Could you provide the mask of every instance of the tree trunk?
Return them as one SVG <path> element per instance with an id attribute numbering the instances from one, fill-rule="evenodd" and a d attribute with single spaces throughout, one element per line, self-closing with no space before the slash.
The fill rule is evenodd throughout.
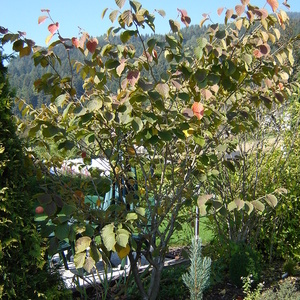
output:
<path id="1" fill-rule="evenodd" d="M 156 300 L 159 292 L 161 276 L 164 265 L 164 260 L 161 256 L 157 258 L 158 262 L 155 268 L 154 266 L 151 273 L 151 278 L 150 285 L 148 291 L 149 300 Z"/>

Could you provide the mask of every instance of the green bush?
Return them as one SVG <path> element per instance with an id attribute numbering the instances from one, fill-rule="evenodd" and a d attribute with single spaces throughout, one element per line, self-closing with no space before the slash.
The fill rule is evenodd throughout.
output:
<path id="1" fill-rule="evenodd" d="M 230 260 L 229 269 L 230 280 L 231 280 L 233 284 L 237 285 L 238 287 L 242 287 L 243 283 L 241 278 L 250 275 L 256 284 L 259 282 L 261 273 L 261 258 L 258 252 L 254 250 L 249 246 L 244 244 L 237 244 L 233 246 L 232 256 Z"/>
<path id="2" fill-rule="evenodd" d="M 30 185 L 30 179 L 34 174 L 33 166 L 30 160 L 24 155 L 21 143 L 16 134 L 16 128 L 11 111 L 11 105 L 9 88 L 6 76 L 6 69 L 3 65 L 1 52 L 0 55 L 0 167 L 0 275 L 0 299 L 35 299 L 39 298 L 50 299 L 66 299 L 66 294 L 63 286 L 58 276 L 49 274 L 44 260 L 46 248 L 42 246 L 42 241 L 36 229 L 34 222 L 34 202 L 31 196 L 30 191 L 36 187 Z"/>

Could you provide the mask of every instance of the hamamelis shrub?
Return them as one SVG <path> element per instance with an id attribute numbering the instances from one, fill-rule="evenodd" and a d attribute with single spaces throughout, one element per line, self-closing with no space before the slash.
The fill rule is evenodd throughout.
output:
<path id="1" fill-rule="evenodd" d="M 97 40 L 84 31 L 80 37 L 64 38 L 59 34 L 59 23 L 52 20 L 49 10 L 44 10 L 39 22 L 50 20 L 48 42 L 55 37 L 59 38 L 46 48 L 37 47 L 23 37 L 2 31 L 4 41 L 13 41 L 13 48 L 23 56 L 32 52 L 34 64 L 53 69 L 35 82 L 36 89 L 51 95 L 52 103 L 35 110 L 21 100 L 19 105 L 26 120 L 22 125 L 31 140 L 32 150 L 37 145 L 49 149 L 54 142 L 58 149 L 47 159 L 43 158 L 41 165 L 46 174 L 50 170 L 60 170 L 63 162 L 72 153 L 84 154 L 83 166 L 90 164 L 92 158 L 101 158 L 109 168 L 91 170 L 90 181 L 110 179 L 112 194 L 111 205 L 106 211 L 94 209 L 84 202 L 87 192 L 83 186 L 76 187 L 61 183 L 59 172 L 54 172 L 52 183 L 44 186 L 45 192 L 37 197 L 45 208 L 46 218 L 41 224 L 45 232 L 55 232 L 51 247 L 54 252 L 60 240 L 75 242 L 75 262 L 77 269 L 82 267 L 88 272 L 93 272 L 96 263 L 112 251 L 117 252 L 120 258 L 129 257 L 132 271 L 142 299 L 156 299 L 159 292 L 159 284 L 169 241 L 177 225 L 178 214 L 184 206 L 195 205 L 201 186 L 212 176 L 218 176 L 214 166 L 220 161 L 220 156 L 234 149 L 221 147 L 224 135 L 234 136 L 241 132 L 246 132 L 258 125 L 255 118 L 256 107 L 269 107 L 282 104 L 291 95 L 289 79 L 292 61 L 292 40 L 273 53 L 271 49 L 281 38 L 278 26 L 285 27 L 289 19 L 284 11 L 278 9 L 278 0 L 267 1 L 274 14 L 269 14 L 266 9 L 252 6 L 249 0 L 243 0 L 233 9 L 219 9 L 217 13 L 225 15 L 225 25 L 211 24 L 207 14 L 199 25 L 207 24 L 207 34 L 199 39 L 195 51 L 186 51 L 182 46 L 181 22 L 174 20 L 169 20 L 171 32 L 158 41 L 154 36 L 145 41 L 140 33 L 145 26 L 155 32 L 155 17 L 165 17 L 164 11 L 156 10 L 153 15 L 137 1 L 116 0 L 117 10 L 102 12 L 116 25 L 107 30 L 107 45 L 100 47 Z M 57 45 L 63 45 L 68 55 L 72 51 L 80 51 L 85 62 L 70 62 L 70 76 L 62 78 L 57 70 L 60 61 L 54 50 Z M 146 289 L 138 269 L 138 258 L 142 252 L 152 267 L 150 282 Z M 84 80 L 84 94 L 79 97 L 73 85 L 73 72 L 78 72 Z M 132 37 L 138 37 L 144 52 L 139 57 L 130 41 Z M 187 27 L 191 21 L 185 9 L 178 9 L 180 20 Z M 162 74 L 155 72 L 159 59 L 163 59 L 168 71 Z M 198 204 L 206 207 L 215 205 L 211 196 L 205 196 Z M 94 196 L 103 193 L 102 184 L 94 184 Z M 110 81 L 115 82 L 119 88 L 115 93 L 105 85 Z M 111 35 L 118 35 L 121 41 L 116 44 L 110 42 Z M 228 210 L 227 205 L 215 209 Z M 52 227 L 45 230 L 50 219 Z M 35 156 L 37 162 L 41 157 Z"/>

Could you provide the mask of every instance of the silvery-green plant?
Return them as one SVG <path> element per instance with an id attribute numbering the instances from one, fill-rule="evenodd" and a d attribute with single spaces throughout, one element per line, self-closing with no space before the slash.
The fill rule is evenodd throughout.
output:
<path id="1" fill-rule="evenodd" d="M 184 284 L 189 288 L 190 294 L 190 300 L 199 300 L 203 299 L 203 293 L 206 288 L 208 288 L 211 268 L 211 259 L 208 257 L 202 257 L 201 248 L 202 247 L 201 243 L 201 239 L 197 239 L 193 238 L 190 250 L 190 256 L 189 254 L 191 264 L 189 270 L 190 271 L 186 273 L 182 276 Z"/>

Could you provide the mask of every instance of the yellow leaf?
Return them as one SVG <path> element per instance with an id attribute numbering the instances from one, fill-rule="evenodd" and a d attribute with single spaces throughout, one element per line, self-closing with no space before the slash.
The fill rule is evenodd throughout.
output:
<path id="1" fill-rule="evenodd" d="M 125 257 L 129 254 L 130 250 L 130 247 L 127 243 L 126 247 L 120 247 L 117 252 L 118 255 L 120 259 L 126 258 Z"/>
<path id="2" fill-rule="evenodd" d="M 194 129 L 190 128 L 187 130 L 183 130 L 183 134 L 184 133 L 186 137 L 188 137 L 192 135 L 193 135 L 194 131 Z"/>
<path id="3" fill-rule="evenodd" d="M 47 46 L 48 45 L 53 36 L 52 32 L 46 39 L 45 41 Z"/>
<path id="4" fill-rule="evenodd" d="M 240 30 L 242 27 L 243 23 L 243 19 L 238 19 L 240 20 L 237 20 L 235 24 L 237 29 Z"/>

